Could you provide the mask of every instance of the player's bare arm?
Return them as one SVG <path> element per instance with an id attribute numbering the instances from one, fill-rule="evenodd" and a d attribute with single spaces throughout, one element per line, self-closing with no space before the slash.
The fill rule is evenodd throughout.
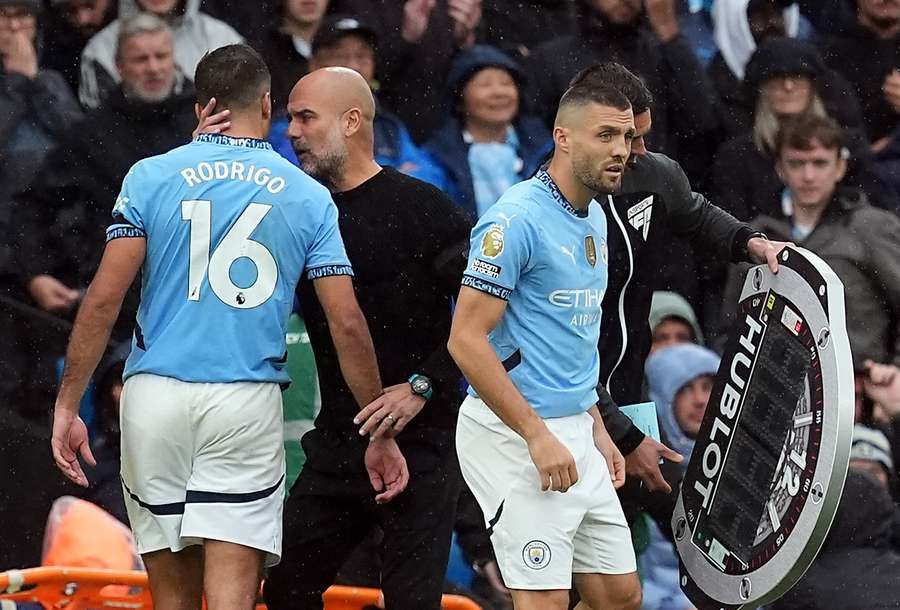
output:
<path id="1" fill-rule="evenodd" d="M 88 481 L 77 459 L 78 453 L 91 464 L 95 463 L 89 447 L 86 428 L 78 415 L 78 408 L 88 382 L 103 354 L 112 328 L 118 316 L 124 298 L 144 260 L 146 245 L 145 238 L 119 238 L 108 242 L 98 269 L 78 312 L 67 350 L 65 370 L 55 405 L 51 444 L 55 463 L 68 478 L 80 485 L 87 486 Z"/>
<path id="2" fill-rule="evenodd" d="M 382 393 L 381 379 L 372 341 L 365 318 L 358 305 L 350 275 L 322 277 L 314 281 L 315 291 L 325 314 L 343 375 L 357 402 L 361 407 L 370 403 Z M 383 437 L 369 443 L 365 457 L 365 464 L 373 487 L 378 494 L 375 501 L 381 503 L 390 501 L 405 489 L 409 478 L 407 464 L 394 439 Z"/>
<path id="3" fill-rule="evenodd" d="M 507 302 L 474 289 L 464 286 L 460 292 L 452 324 L 448 350 L 467 379 L 490 409 L 508 426 L 526 441 L 532 460 L 540 473 L 542 489 L 565 492 L 578 481 L 578 475 L 574 459 L 568 449 L 558 441 L 515 386 L 488 341 L 488 335 L 498 323 L 506 310 Z"/>
<path id="4" fill-rule="evenodd" d="M 381 381 L 373 344 L 364 315 L 357 304 L 351 276 L 341 275 L 320 278 L 314 281 L 314 288 L 327 319 L 331 336 L 337 352 L 342 373 L 357 403 L 365 406 L 382 393 Z"/>
<path id="5" fill-rule="evenodd" d="M 593 405 L 588 411 L 593 420 L 593 436 L 595 445 L 605 459 L 610 473 L 610 477 L 613 484 L 616 489 L 620 488 L 625 482 L 626 475 L 625 466 L 625 460 L 623 456 L 612 440 L 605 426 L 597 405 Z"/>

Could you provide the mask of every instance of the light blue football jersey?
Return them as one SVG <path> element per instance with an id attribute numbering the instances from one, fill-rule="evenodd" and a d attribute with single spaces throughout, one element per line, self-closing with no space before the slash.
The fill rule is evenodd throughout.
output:
<path id="1" fill-rule="evenodd" d="M 287 382 L 285 333 L 297 283 L 304 271 L 313 279 L 330 275 L 353 275 L 338 227 L 338 213 L 328 190 L 273 151 L 266 141 L 205 133 L 189 144 L 136 163 L 126 176 L 113 211 L 113 224 L 107 229 L 107 240 L 125 237 L 146 237 L 147 246 L 142 276 L 141 298 L 131 353 L 126 363 L 124 378 L 143 372 L 191 382 Z"/>
<path id="2" fill-rule="evenodd" d="M 548 174 L 542 170 L 533 178 L 513 186 L 481 217 L 473 230 L 468 264 L 462 284 L 508 301 L 507 309 L 496 328 L 489 334 L 489 341 L 517 388 L 539 416 L 546 418 L 561 417 L 584 412 L 598 401 L 596 386 L 599 374 L 598 345 L 602 302 L 608 279 L 607 225 L 604 212 L 594 200 L 585 211 L 579 211 L 568 203 Z M 476 391 L 470 387 L 469 392 L 477 397 Z"/>

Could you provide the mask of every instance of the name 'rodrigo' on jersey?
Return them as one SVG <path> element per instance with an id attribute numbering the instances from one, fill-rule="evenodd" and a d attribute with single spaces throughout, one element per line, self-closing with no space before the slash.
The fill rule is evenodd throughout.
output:
<path id="1" fill-rule="evenodd" d="M 146 237 L 147 247 L 143 265 L 141 299 L 131 353 L 126 363 L 124 378 L 140 373 L 150 373 L 190 382 L 287 382 L 285 333 L 297 283 L 305 269 L 312 279 L 332 275 L 353 275 L 337 225 L 337 210 L 327 190 L 272 150 L 266 141 L 205 133 L 189 144 L 136 163 L 125 178 L 113 211 L 113 224 L 107 229 L 107 240 L 125 237 Z"/>
<path id="2" fill-rule="evenodd" d="M 605 214 L 593 200 L 587 210 L 577 210 L 567 202 L 550 176 L 543 171 L 533 178 L 513 186 L 482 216 L 473 230 L 468 265 L 462 284 L 508 301 L 507 310 L 488 338 L 518 390 L 542 418 L 562 417 L 586 411 L 597 402 L 596 384 L 599 372 L 598 342 L 600 329 L 601 305 L 607 284 L 607 228 Z M 478 396 L 471 387 L 469 393 Z"/>

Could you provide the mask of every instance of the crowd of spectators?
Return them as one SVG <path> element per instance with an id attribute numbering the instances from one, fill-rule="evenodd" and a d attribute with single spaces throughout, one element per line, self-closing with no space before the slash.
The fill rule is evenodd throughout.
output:
<path id="1" fill-rule="evenodd" d="M 653 94 L 653 129 L 646 146 L 682 164 L 695 191 L 706 193 L 715 204 L 775 239 L 791 241 L 825 258 L 845 284 L 848 326 L 856 374 L 860 449 L 846 493 L 865 497 L 865 514 L 843 508 L 819 565 L 804 581 L 802 591 L 824 600 L 857 578 L 829 578 L 848 567 L 869 579 L 895 569 L 863 569 L 863 561 L 900 565 L 900 520 L 897 516 L 900 415 L 900 165 L 900 0 L 257 0 L 0 0 L 0 233 L 0 338 L 0 401 L 4 431 L 0 457 L 19 467 L 33 489 L 58 475 L 21 456 L 45 457 L 46 425 L 69 327 L 102 252 L 105 229 L 122 180 L 134 162 L 189 142 L 195 123 L 192 75 L 202 55 L 220 46 L 243 41 L 259 50 L 271 69 L 274 115 L 270 140 L 283 157 L 298 163 L 287 136 L 286 100 L 295 82 L 310 70 L 331 66 L 351 67 L 365 77 L 376 97 L 375 154 L 377 162 L 436 185 L 476 220 L 511 185 L 532 175 L 552 148 L 551 134 L 557 102 L 575 73 L 599 61 L 618 61 L 642 77 Z M 665 264 L 650 317 L 655 349 L 647 364 L 647 387 L 675 449 L 689 454 L 716 363 L 715 349 L 722 344 L 745 268 L 729 267 L 683 242 Z M 130 340 L 139 292 L 135 286 L 113 331 L 111 356 L 95 382 L 93 432 L 113 460 L 116 452 L 117 357 Z M 646 608 L 689 608 L 674 584 L 671 544 L 652 530 L 642 566 L 651 579 L 645 589 Z M 14 504 L 20 521 L 69 489 L 61 481 L 30 493 L 0 493 L 0 515 Z M 503 589 L 483 540 L 469 545 L 492 593 Z M 96 475 L 106 487 L 93 499 L 119 516 L 108 490 L 117 486 L 114 470 Z M 900 605 L 898 587 L 885 580 L 864 585 L 870 598 L 883 594 Z M 34 555 L 6 556 L 0 551 L 0 570 Z M 781 608 L 824 607 L 799 604 L 799 594 Z M 34 544 L 34 530 L 22 525 L 19 532 Z"/>

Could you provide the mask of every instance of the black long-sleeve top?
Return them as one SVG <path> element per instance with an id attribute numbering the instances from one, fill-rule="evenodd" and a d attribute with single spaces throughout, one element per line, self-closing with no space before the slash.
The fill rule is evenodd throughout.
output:
<path id="1" fill-rule="evenodd" d="M 467 215 L 435 187 L 386 167 L 355 189 L 332 194 L 339 212 L 339 226 L 354 273 L 355 292 L 372 336 L 384 386 L 404 383 L 415 372 L 431 378 L 435 394 L 397 438 L 402 449 L 411 444 L 445 446 L 450 443 L 462 397 L 461 374 L 446 349 L 451 320 L 451 301 L 458 294 L 460 278 L 464 269 L 471 224 Z M 333 461 L 335 447 L 346 447 L 348 455 L 365 448 L 352 417 L 360 410 L 343 378 L 323 310 L 315 296 L 311 281 L 304 280 L 299 288 L 302 311 L 316 359 L 323 407 L 316 420 L 316 433 L 303 444 L 315 454 L 313 443 L 325 441 L 332 447 L 331 464 L 320 464 L 316 467 L 341 467 Z"/>

